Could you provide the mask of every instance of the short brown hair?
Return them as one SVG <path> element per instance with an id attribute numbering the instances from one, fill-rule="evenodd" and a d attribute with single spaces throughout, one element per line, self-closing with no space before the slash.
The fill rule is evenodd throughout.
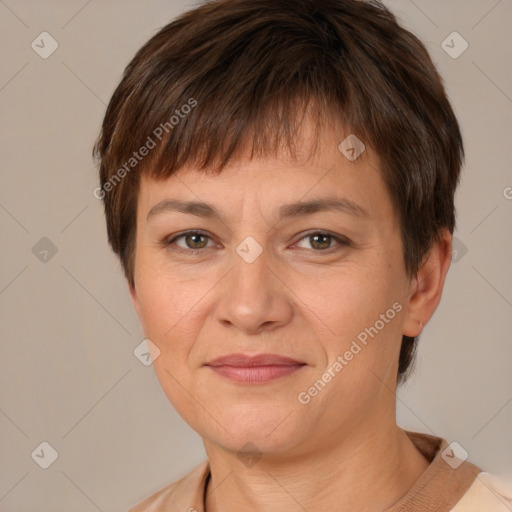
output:
<path id="1" fill-rule="evenodd" d="M 283 144 L 292 150 L 301 118 L 312 105 L 318 128 L 330 121 L 341 124 L 374 149 L 381 163 L 381 171 L 400 222 L 406 271 L 413 277 L 444 227 L 453 232 L 455 225 L 454 195 L 464 155 L 461 133 L 439 75 L 422 43 L 411 33 L 399 25 L 394 15 L 378 1 L 356 0 L 214 0 L 185 13 L 164 27 L 137 52 L 112 96 L 93 152 L 99 161 L 100 195 L 104 202 L 109 243 L 119 257 L 128 282 L 134 287 L 134 264 L 137 196 L 142 172 L 156 179 L 168 177 L 185 164 L 194 164 L 199 170 L 220 172 L 242 147 L 252 147 L 251 154 L 268 155 Z M 404 382 L 413 360 L 416 339 L 403 336 L 397 379 Z M 133 154 L 158 137 L 157 148 L 145 152 L 146 156 L 135 161 Z"/>

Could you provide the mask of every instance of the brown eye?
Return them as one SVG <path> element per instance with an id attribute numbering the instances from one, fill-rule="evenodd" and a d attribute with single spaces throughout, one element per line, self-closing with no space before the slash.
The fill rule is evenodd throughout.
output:
<path id="1" fill-rule="evenodd" d="M 315 231 L 307 234 L 296 244 L 299 247 L 308 249 L 313 248 L 313 252 L 333 252 L 329 249 L 337 250 L 345 246 L 350 246 L 350 240 L 345 237 L 340 235 L 338 236 L 327 232 Z M 307 240 L 309 247 L 306 247 L 300 244 Z"/>
<path id="2" fill-rule="evenodd" d="M 206 247 L 207 241 L 205 244 L 204 240 L 208 237 L 200 233 L 192 233 L 190 234 L 183 235 L 184 238 L 188 247 L 192 249 L 201 249 L 205 247 Z M 203 241 L 200 240 L 203 239 Z"/>
<path id="3" fill-rule="evenodd" d="M 164 246 L 172 250 L 184 253 L 193 254 L 198 254 L 213 246 L 208 244 L 211 240 L 210 236 L 205 233 L 196 231 L 190 231 L 184 233 L 164 242 Z M 177 243 L 183 239 L 184 242 Z"/>
<path id="4" fill-rule="evenodd" d="M 330 235 L 326 234 L 318 233 L 320 234 L 309 235 L 309 239 L 311 244 L 314 248 L 322 250 L 327 249 L 331 246 L 330 245 L 332 238 Z"/>

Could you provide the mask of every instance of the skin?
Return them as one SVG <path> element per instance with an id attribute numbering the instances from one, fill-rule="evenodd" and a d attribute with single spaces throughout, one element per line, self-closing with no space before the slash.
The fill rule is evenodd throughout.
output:
<path id="1" fill-rule="evenodd" d="M 145 334 L 160 351 L 153 364 L 162 388 L 179 414 L 203 439 L 212 474 L 206 501 L 207 512 L 262 511 L 385 510 L 405 494 L 429 465 L 396 422 L 396 375 L 402 334 L 417 336 L 437 308 L 451 258 L 451 234 L 445 230 L 416 276 L 411 278 L 405 272 L 399 223 L 379 171 L 379 159 L 367 144 L 366 151 L 352 163 L 338 151 L 338 145 L 348 133 L 324 132 L 318 150 L 312 153 L 307 129 L 294 159 L 284 150 L 276 156 L 251 160 L 243 153 L 219 175 L 207 175 L 188 165 L 170 178 L 158 181 L 143 176 L 138 198 L 134 285 L 129 291 Z M 215 373 L 203 363 L 234 351 L 249 354 L 273 353 L 297 359 L 307 364 L 289 376 L 262 384 L 237 384 Z M 351 345 L 352 341 L 397 302 L 403 307 L 322 390 L 305 405 L 298 400 Z M 366 217 L 339 211 L 326 211 L 278 220 L 278 209 L 286 203 L 334 196 L 355 202 L 367 212 Z M 169 199 L 209 202 L 221 212 L 222 220 L 168 210 L 148 217 L 148 212 L 162 200 Z M 249 264 L 235 250 L 248 235 L 256 239 L 263 252 Z M 339 244 L 335 238 L 313 239 L 319 231 L 350 239 L 350 245 Z M 182 237 L 166 245 L 185 230 L 206 231 L 207 237 Z M 191 256 L 191 249 L 203 251 Z"/>

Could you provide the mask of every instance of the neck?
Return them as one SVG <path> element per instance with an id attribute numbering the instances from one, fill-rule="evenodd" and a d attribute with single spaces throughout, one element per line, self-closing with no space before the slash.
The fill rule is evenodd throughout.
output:
<path id="1" fill-rule="evenodd" d="M 340 436 L 341 442 L 324 447 L 314 446 L 305 454 L 284 459 L 270 458 L 265 456 L 252 467 L 248 467 L 235 455 L 222 450 L 217 446 L 204 442 L 210 464 L 211 476 L 206 497 L 206 512 L 261 512 L 271 510 L 277 512 L 330 510 L 350 510 L 354 512 L 363 512 L 387 509 L 400 499 L 412 486 L 429 465 L 428 461 L 423 457 L 403 430 L 393 424 L 386 428 L 368 427 L 367 431 L 359 430 L 348 438 Z"/>

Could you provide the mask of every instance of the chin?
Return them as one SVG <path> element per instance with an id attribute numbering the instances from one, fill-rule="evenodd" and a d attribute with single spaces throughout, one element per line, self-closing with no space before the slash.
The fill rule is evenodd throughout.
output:
<path id="1" fill-rule="evenodd" d="M 247 452 L 252 452 L 269 455 L 289 453 L 308 436 L 304 421 L 299 426 L 297 415 L 289 411 L 284 413 L 284 409 L 273 414 L 269 414 L 258 408 L 253 408 L 252 412 L 246 411 L 241 415 L 234 410 L 233 414 L 223 416 L 222 424 L 227 426 L 227 432 L 217 424 L 213 426 L 210 422 L 206 429 L 196 429 L 199 433 L 216 444 L 234 453 L 241 454 Z"/>

